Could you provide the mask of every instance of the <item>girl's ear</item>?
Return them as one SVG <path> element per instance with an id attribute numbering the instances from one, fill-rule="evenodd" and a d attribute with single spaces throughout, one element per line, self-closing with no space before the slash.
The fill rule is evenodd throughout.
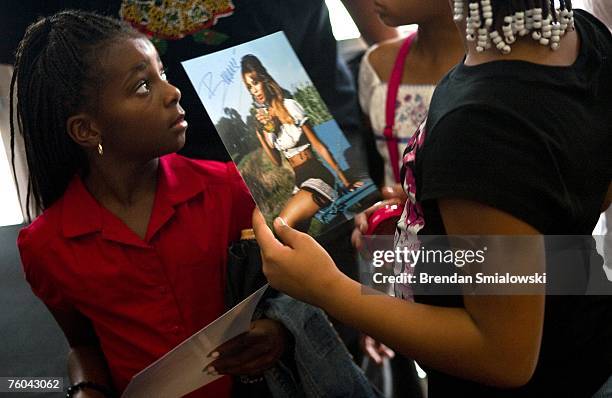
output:
<path id="1" fill-rule="evenodd" d="M 90 116 L 84 113 L 79 113 L 81 114 L 74 115 L 68 118 L 67 123 L 67 131 L 70 137 L 80 146 L 87 148 L 96 148 L 102 141 L 101 133 Z"/>

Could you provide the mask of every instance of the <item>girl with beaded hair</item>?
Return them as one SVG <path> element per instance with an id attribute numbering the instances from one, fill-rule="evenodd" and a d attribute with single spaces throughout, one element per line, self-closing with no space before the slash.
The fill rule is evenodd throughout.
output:
<path id="1" fill-rule="evenodd" d="M 409 143 L 403 157 L 402 184 L 408 195 L 396 232 L 396 240 L 406 240 L 418 230 L 415 237 L 463 235 L 494 236 L 497 248 L 489 247 L 482 270 L 508 272 L 514 263 L 529 267 L 522 272 L 548 274 L 547 281 L 525 295 L 494 285 L 485 296 L 466 293 L 461 285 L 415 284 L 415 302 L 374 294 L 363 294 L 364 288 L 341 273 L 325 251 L 309 237 L 287 226 L 282 219 L 275 220 L 273 234 L 256 211 L 253 218 L 256 237 L 262 249 L 265 274 L 273 287 L 318 306 L 340 321 L 355 327 L 418 362 L 428 372 L 428 397 L 603 397 L 612 370 L 612 288 L 604 275 L 591 235 L 598 218 L 612 203 L 611 111 L 612 95 L 612 37 L 606 26 L 587 12 L 573 9 L 570 0 L 449 0 L 466 52 L 465 58 L 437 84 L 426 120 Z M 571 235 L 585 251 L 562 268 L 551 251 L 558 237 L 550 235 Z M 420 262 L 415 268 L 417 283 L 427 273 L 439 276 L 458 275 L 454 264 Z M 576 294 L 587 289 L 577 281 L 602 283 L 597 295 Z M 572 289 L 549 294 L 559 280 Z M 355 229 L 368 230 L 364 219 Z"/>

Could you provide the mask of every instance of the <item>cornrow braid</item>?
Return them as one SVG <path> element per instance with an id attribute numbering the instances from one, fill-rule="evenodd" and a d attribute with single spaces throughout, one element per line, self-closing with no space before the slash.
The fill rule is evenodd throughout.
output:
<path id="1" fill-rule="evenodd" d="M 555 0 L 454 0 L 453 4 L 455 21 L 462 21 L 467 15 L 466 24 L 466 40 L 476 42 L 476 51 L 482 52 L 494 46 L 503 54 L 511 53 L 511 46 L 517 38 L 530 35 L 532 39 L 544 46 L 548 46 L 554 51 L 560 47 L 560 39 L 567 31 L 575 29 L 571 0 L 558 0 L 559 8 L 555 7 Z"/>
<path id="2" fill-rule="evenodd" d="M 17 119 L 17 126 L 23 137 L 29 173 L 26 200 L 27 217 L 31 221 L 30 204 L 33 197 L 36 212 L 46 209 L 61 197 L 72 177 L 78 172 L 88 173 L 88 165 L 85 153 L 69 136 L 66 130 L 67 118 L 81 111 L 97 111 L 99 91 L 103 83 L 104 74 L 99 65 L 100 51 L 118 39 L 143 37 L 127 25 L 115 19 L 88 12 L 68 10 L 43 18 L 29 26 L 17 49 L 13 74 L 10 86 L 10 125 L 13 174 L 16 178 L 15 161 L 15 136 L 17 129 L 15 125 L 14 113 Z"/>

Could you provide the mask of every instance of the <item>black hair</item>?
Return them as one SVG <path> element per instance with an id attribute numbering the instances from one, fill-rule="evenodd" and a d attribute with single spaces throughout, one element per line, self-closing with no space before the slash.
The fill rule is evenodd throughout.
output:
<path id="1" fill-rule="evenodd" d="M 282 102 L 285 97 L 284 91 L 271 75 L 268 72 L 259 59 L 255 55 L 247 54 L 241 58 L 241 72 L 243 76 L 247 73 L 255 72 L 263 84 L 266 101 L 271 103 L 276 102 Z"/>
<path id="2" fill-rule="evenodd" d="M 559 3 L 559 9 L 572 10 L 572 4 L 571 0 L 496 0 L 491 0 L 495 19 L 494 26 L 498 27 L 502 25 L 504 16 L 508 15 L 513 12 L 524 12 L 536 8 L 542 9 L 542 14 L 545 19 L 550 14 L 556 22 L 557 17 L 555 3 L 555 1 Z M 471 0 L 468 2 L 481 1 L 479 0 Z"/>
<path id="3" fill-rule="evenodd" d="M 511 14 L 513 12 L 525 12 L 531 9 L 538 8 L 542 9 L 542 14 L 545 19 L 550 14 L 556 21 L 555 5 L 555 0 L 491 0 L 495 17 L 494 25 L 498 27 L 502 25 L 504 16 Z M 571 0 L 559 0 L 561 10 L 562 9 L 566 8 L 571 11 Z"/>
<path id="4" fill-rule="evenodd" d="M 16 127 L 14 121 L 15 112 L 18 126 L 23 137 L 29 173 L 26 200 L 27 218 L 31 220 L 30 201 L 33 197 L 36 211 L 44 210 L 62 196 L 72 177 L 78 172 L 88 173 L 87 154 L 68 136 L 66 122 L 69 117 L 81 111 L 95 112 L 98 106 L 98 96 L 104 77 L 103 69 L 100 65 L 104 50 L 111 44 L 122 39 L 144 37 L 128 25 L 116 19 L 89 12 L 68 10 L 41 19 L 29 26 L 17 49 L 13 74 L 10 86 L 10 125 L 13 174 L 17 182 L 15 163 L 15 141 Z"/>
<path id="5" fill-rule="evenodd" d="M 560 40 L 567 30 L 574 30 L 574 24 L 571 0 L 466 0 L 454 0 L 454 21 L 461 21 L 464 17 L 464 13 L 467 8 L 466 37 L 467 41 L 477 41 L 476 51 L 481 52 L 495 45 L 504 55 L 511 52 L 510 45 L 516 40 L 516 36 L 530 36 L 544 46 L 549 46 L 553 50 L 558 50 Z M 557 9 L 556 2 L 560 5 Z"/>

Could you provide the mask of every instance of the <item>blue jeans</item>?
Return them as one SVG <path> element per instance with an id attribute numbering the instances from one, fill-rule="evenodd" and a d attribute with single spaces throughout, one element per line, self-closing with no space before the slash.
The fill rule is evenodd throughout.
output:
<path id="1" fill-rule="evenodd" d="M 612 375 L 608 380 L 601 388 L 592 398 L 612 398 Z"/>
<path id="2" fill-rule="evenodd" d="M 374 398 L 379 396 L 359 367 L 354 362 L 323 311 L 282 294 L 277 297 L 265 301 L 264 308 L 265 317 L 281 322 L 294 337 L 293 349 L 288 358 L 283 359 L 275 366 L 263 374 L 274 398 L 319 398 L 332 397 L 355 398 Z"/>

